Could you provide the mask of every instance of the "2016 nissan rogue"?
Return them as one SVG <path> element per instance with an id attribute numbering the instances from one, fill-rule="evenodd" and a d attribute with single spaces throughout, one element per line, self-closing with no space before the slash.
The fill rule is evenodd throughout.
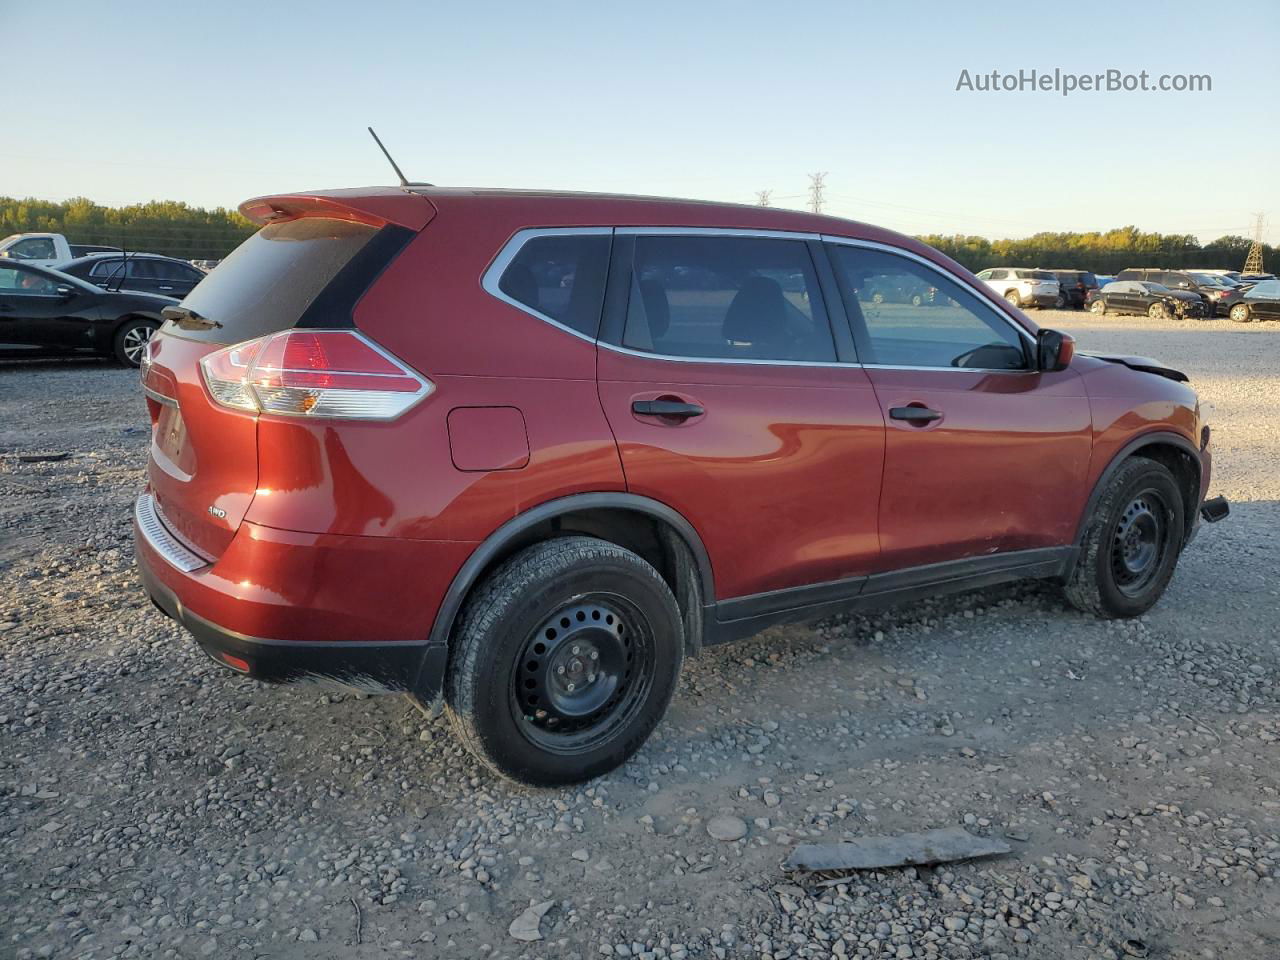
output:
<path id="1" fill-rule="evenodd" d="M 493 770 L 522 782 L 551 785 L 587 779 L 621 764 L 650 734 L 670 701 L 684 656 L 776 623 L 1022 578 L 1056 579 L 1077 608 L 1108 618 L 1141 615 L 1160 597 L 1199 518 L 1225 515 L 1225 500 L 1204 501 L 1210 480 L 1209 433 L 1185 376 L 1142 358 L 1075 355 L 1071 338 L 1038 327 L 959 265 L 907 236 L 844 220 L 767 208 L 609 196 L 410 187 L 265 197 L 241 208 L 263 227 L 195 288 L 151 340 L 140 372 L 153 427 L 146 487 L 135 506 L 138 564 L 149 595 L 224 666 L 267 682 L 323 679 L 445 703 L 460 738 Z M 873 295 L 884 288 L 936 289 L 928 303 Z"/>

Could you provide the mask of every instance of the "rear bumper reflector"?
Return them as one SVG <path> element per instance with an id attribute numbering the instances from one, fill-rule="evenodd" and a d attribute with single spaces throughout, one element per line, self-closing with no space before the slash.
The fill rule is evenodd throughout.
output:
<path id="1" fill-rule="evenodd" d="M 189 573 L 208 565 L 208 561 L 188 549 L 171 534 L 160 519 L 153 495 L 144 493 L 137 500 L 135 506 L 135 518 L 138 528 L 150 547 L 168 563 L 181 571 Z"/>

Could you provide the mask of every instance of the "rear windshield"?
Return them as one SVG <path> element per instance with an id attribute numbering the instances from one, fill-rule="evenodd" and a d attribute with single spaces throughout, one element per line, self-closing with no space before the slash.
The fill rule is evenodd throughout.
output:
<path id="1" fill-rule="evenodd" d="M 1058 278 L 1055 275 L 1047 271 L 1035 270 L 1020 271 L 1021 275 L 1027 278 L 1037 280 L 1055 280 Z"/>
<path id="2" fill-rule="evenodd" d="M 239 246 L 187 295 L 181 305 L 222 326 L 199 330 L 182 327 L 180 336 L 222 343 L 236 343 L 292 327 L 335 276 L 378 232 L 375 227 L 343 220 L 310 217 L 266 226 Z"/>

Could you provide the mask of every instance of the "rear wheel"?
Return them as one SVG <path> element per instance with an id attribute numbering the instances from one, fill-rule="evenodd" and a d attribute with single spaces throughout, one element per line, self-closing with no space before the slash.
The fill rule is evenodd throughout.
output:
<path id="1" fill-rule="evenodd" d="M 1249 322 L 1250 318 L 1250 314 L 1248 305 L 1243 303 L 1237 303 L 1230 308 L 1229 317 L 1233 322 L 1242 323 Z"/>
<path id="2" fill-rule="evenodd" d="M 1007 302 L 1016 307 L 1021 307 L 1022 303 L 1021 297 L 1016 289 L 1011 289 L 1004 294 L 1004 298 Z"/>
<path id="3" fill-rule="evenodd" d="M 1077 562 L 1064 589 L 1067 599 L 1082 611 L 1109 618 L 1136 617 L 1151 608 L 1161 596 L 1174 571 L 1183 540 L 1185 520 L 1183 502 L 1175 479 L 1168 469 L 1157 462 L 1135 457 L 1122 464 L 1107 484 L 1090 517 Z"/>
<path id="4" fill-rule="evenodd" d="M 630 551 L 609 542 L 587 537 L 565 537 L 534 545 L 509 559 L 481 584 L 466 605 L 454 642 L 446 683 L 446 701 L 455 731 L 473 754 L 498 774 L 529 785 L 554 786 L 586 780 L 618 767 L 638 749 L 661 719 L 674 691 L 682 660 L 684 640 L 680 611 L 668 585 L 651 565 Z"/>
<path id="5" fill-rule="evenodd" d="M 1100 298 L 1093 301 L 1090 306 L 1090 312 L 1096 315 L 1104 315 L 1106 311 L 1106 306 L 1105 302 Z"/>
<path id="6" fill-rule="evenodd" d="M 1056 309 L 1063 309 L 1066 307 L 1067 303 L 1066 297 L 1064 293 L 1060 292 L 1055 299 L 1054 305 Z"/>
<path id="7" fill-rule="evenodd" d="M 141 318 L 132 318 L 124 322 L 116 332 L 113 345 L 115 357 L 122 365 L 134 367 L 139 366 L 148 341 L 159 326 L 153 321 Z"/>

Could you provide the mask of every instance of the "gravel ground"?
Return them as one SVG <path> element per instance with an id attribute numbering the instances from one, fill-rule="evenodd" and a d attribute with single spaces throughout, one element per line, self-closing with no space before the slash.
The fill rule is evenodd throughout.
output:
<path id="1" fill-rule="evenodd" d="M 1216 490 L 1233 499 L 1233 517 L 1200 533 L 1160 605 L 1139 621 L 1107 624 L 1070 611 L 1049 585 L 1005 587 L 809 628 L 780 628 L 689 662 L 669 718 L 626 768 L 575 791 L 522 791 L 490 777 L 453 742 L 444 719 L 429 720 L 401 699 L 261 686 L 217 668 L 144 600 L 133 575 L 128 523 L 145 456 L 145 417 L 132 373 L 90 362 L 0 364 L 0 932 L 0 957 L 720 957 L 1280 957 L 1280 801 L 1276 567 L 1280 564 L 1280 327 L 1167 322 L 1040 312 L 1035 319 L 1076 333 L 1082 348 L 1152 354 L 1190 373 L 1216 432 Z M 867 872 L 834 884 L 780 870 L 793 844 L 957 825 L 1011 842 L 1010 856 L 943 867 Z M 34 463 L 22 455 L 68 454 Z"/>

